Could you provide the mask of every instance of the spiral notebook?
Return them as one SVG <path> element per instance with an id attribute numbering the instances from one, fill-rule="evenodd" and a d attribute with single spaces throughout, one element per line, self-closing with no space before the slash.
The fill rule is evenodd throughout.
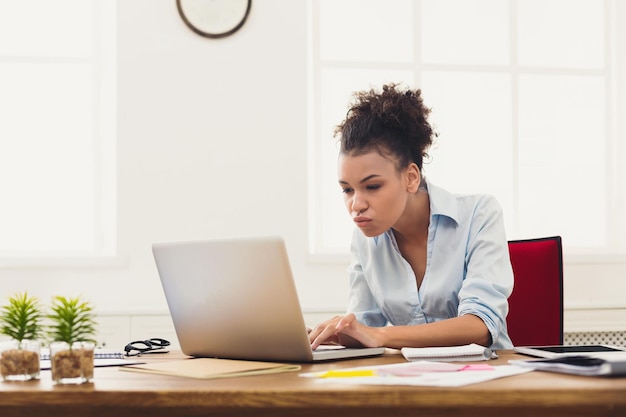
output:
<path id="1" fill-rule="evenodd" d="M 463 362 L 488 360 L 497 357 L 496 353 L 489 348 L 476 344 L 469 344 L 465 345 L 448 347 L 437 347 L 411 348 L 407 347 L 400 349 L 406 360 L 413 361 L 424 360 L 446 362 L 451 362 L 458 361 Z"/>
<path id="2" fill-rule="evenodd" d="M 125 353 L 121 351 L 114 350 L 108 349 L 96 348 L 94 351 L 94 359 L 125 359 Z M 40 352 L 40 360 L 49 360 L 50 356 L 49 349 L 47 348 L 42 348 Z"/>
<path id="3" fill-rule="evenodd" d="M 123 366 L 141 364 L 144 363 L 136 359 L 138 358 L 130 358 L 125 356 L 124 352 L 109 349 L 97 348 L 94 351 L 94 366 L 97 367 Z M 40 352 L 40 370 L 46 370 L 51 369 L 50 353 L 48 348 L 42 348 Z"/>

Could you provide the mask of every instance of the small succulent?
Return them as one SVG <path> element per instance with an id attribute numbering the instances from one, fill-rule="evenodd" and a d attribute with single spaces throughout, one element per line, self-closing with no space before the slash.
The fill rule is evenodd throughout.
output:
<path id="1" fill-rule="evenodd" d="M 73 342 L 84 341 L 96 342 L 93 338 L 96 332 L 95 314 L 93 312 L 93 307 L 89 302 L 85 301 L 80 297 L 68 298 L 61 296 L 55 296 L 51 305 L 50 310 L 47 316 L 51 323 L 48 328 L 48 336 L 54 341 L 59 341 L 66 342 L 71 346 Z"/>
<path id="2" fill-rule="evenodd" d="M 37 298 L 29 296 L 27 292 L 23 292 L 10 297 L 8 304 L 0 308 L 0 333 L 8 336 L 20 342 L 24 340 L 36 340 L 42 335 L 42 327 L 41 322 L 43 318 L 43 314 Z"/>

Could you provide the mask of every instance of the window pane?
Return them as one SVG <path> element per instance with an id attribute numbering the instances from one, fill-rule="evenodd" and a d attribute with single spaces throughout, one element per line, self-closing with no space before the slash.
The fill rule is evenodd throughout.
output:
<path id="1" fill-rule="evenodd" d="M 518 25 L 519 31 L 519 64 L 525 66 L 534 66 L 571 68 L 587 68 L 598 69 L 604 67 L 604 2 L 596 0 L 524 0 L 517 2 L 519 21 Z"/>
<path id="2" fill-rule="evenodd" d="M 508 74 L 447 72 L 423 72 L 423 91 L 425 104 L 433 110 L 429 120 L 439 134 L 430 150 L 431 160 L 424 165 L 425 176 L 434 183 L 456 193 L 474 193 L 485 192 L 495 195 L 505 211 L 505 218 L 510 222 L 508 229 L 512 227 L 514 216 L 513 196 L 512 141 L 511 78 Z"/>
<path id="3" fill-rule="evenodd" d="M 93 250 L 94 206 L 94 189 L 93 108 L 84 103 L 93 103 L 91 69 L 89 65 L 71 64 L 1 64 L 0 69 L 0 113 L 6 116 L 0 126 L 0 188 L 3 192 L 2 213 L 0 220 L 0 254 L 10 256 L 41 253 L 80 253 Z"/>
<path id="4" fill-rule="evenodd" d="M 331 252 L 335 251 L 343 253 L 349 249 L 351 233 L 354 227 L 344 206 L 342 193 L 337 181 L 337 160 L 338 150 L 337 141 L 333 137 L 334 129 L 345 117 L 353 92 L 363 90 L 368 90 L 372 87 L 380 89 L 383 84 L 391 82 L 403 83 L 407 85 L 412 85 L 413 72 L 409 71 L 355 70 L 346 70 L 328 69 L 321 72 L 320 88 L 321 94 L 321 101 L 318 107 L 321 111 L 321 131 L 315 147 L 321 162 L 315 177 L 319 180 L 316 187 L 316 206 L 318 226 L 322 229 L 319 234 L 315 231 L 317 244 Z"/>
<path id="5" fill-rule="evenodd" d="M 81 0 L 2 0 L 0 4 L 0 55 L 27 56 L 64 56 L 83 57 L 90 56 L 92 52 L 93 32 L 93 6 L 91 1 Z"/>
<path id="6" fill-rule="evenodd" d="M 423 0 L 421 12 L 422 47 L 424 63 L 452 64 L 505 65 L 509 63 L 509 2 L 500 0 Z"/>
<path id="7" fill-rule="evenodd" d="M 413 58 L 413 1 L 407 0 L 320 0 L 320 55 L 322 60 L 327 60 L 381 62 L 410 62 Z"/>
<path id="8" fill-rule="evenodd" d="M 371 6 L 395 9 L 385 2 L 320 0 L 319 15 L 321 55 L 315 57 L 322 89 L 318 88 L 316 126 L 330 137 L 333 126 L 343 118 L 350 92 L 377 82 L 358 74 L 369 74 L 367 69 L 398 67 L 388 61 L 407 62 L 409 70 L 396 80 L 382 72 L 380 77 L 423 88 L 425 104 L 432 108 L 431 121 L 439 135 L 430 151 L 432 161 L 426 161 L 425 174 L 433 182 L 455 192 L 483 192 L 494 194 L 503 206 L 508 238 L 521 238 L 557 234 L 563 236 L 568 248 L 583 251 L 618 250 L 620 243 L 621 198 L 613 191 L 623 188 L 618 152 L 621 148 L 617 138 L 610 139 L 607 135 L 621 132 L 619 118 L 610 132 L 607 126 L 619 103 L 612 95 L 621 76 L 616 68 L 617 80 L 611 81 L 606 62 L 620 62 L 609 46 L 619 47 L 621 41 L 608 25 L 614 2 L 591 0 L 420 0 L 409 5 L 412 10 L 393 23 L 408 36 L 391 43 L 399 49 L 382 51 L 370 28 L 389 20 L 384 10 L 368 11 L 369 18 L 358 15 Z M 316 182 L 316 249 L 346 252 L 352 225 L 347 218 L 340 193 L 334 194 L 337 150 L 332 140 L 316 145 L 318 175 L 328 186 Z M 349 66 L 362 69 L 342 72 L 330 66 L 345 68 Z M 345 65 L 323 60 L 353 61 Z M 411 35 L 418 44 L 405 43 Z M 416 52 L 404 56 L 407 47 Z M 334 30 L 325 32 L 328 21 Z"/>
<path id="9" fill-rule="evenodd" d="M 607 231 L 603 220 L 608 215 L 607 202 L 605 103 L 605 85 L 602 77 L 591 77 L 536 75 L 528 75 L 520 78 L 520 109 L 519 168 L 521 230 L 529 236 L 561 234 L 570 246 L 591 247 L 601 246 L 607 242 Z"/>

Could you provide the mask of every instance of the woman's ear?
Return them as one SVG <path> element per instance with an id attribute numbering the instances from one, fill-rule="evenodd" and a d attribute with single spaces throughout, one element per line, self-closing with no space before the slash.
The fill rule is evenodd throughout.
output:
<path id="1" fill-rule="evenodd" d="M 407 191 L 411 193 L 416 193 L 420 185 L 421 181 L 421 175 L 420 171 L 418 167 L 415 163 L 411 163 L 406 169 L 407 187 Z"/>

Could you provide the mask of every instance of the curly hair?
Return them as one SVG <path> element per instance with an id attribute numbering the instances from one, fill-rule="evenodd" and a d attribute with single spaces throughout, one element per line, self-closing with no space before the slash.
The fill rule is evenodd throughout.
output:
<path id="1" fill-rule="evenodd" d="M 399 89 L 397 84 L 393 83 L 382 86 L 382 93 L 374 89 L 353 93 L 354 101 L 347 113 L 346 118 L 334 129 L 334 137 L 340 137 L 340 152 L 347 155 L 359 155 L 373 151 L 377 152 L 385 157 L 394 159 L 398 169 L 404 168 L 413 162 L 422 170 L 423 159 L 428 156 L 427 150 L 432 144 L 436 135 L 427 119 L 431 110 L 424 105 L 421 95 L 421 90 Z"/>

